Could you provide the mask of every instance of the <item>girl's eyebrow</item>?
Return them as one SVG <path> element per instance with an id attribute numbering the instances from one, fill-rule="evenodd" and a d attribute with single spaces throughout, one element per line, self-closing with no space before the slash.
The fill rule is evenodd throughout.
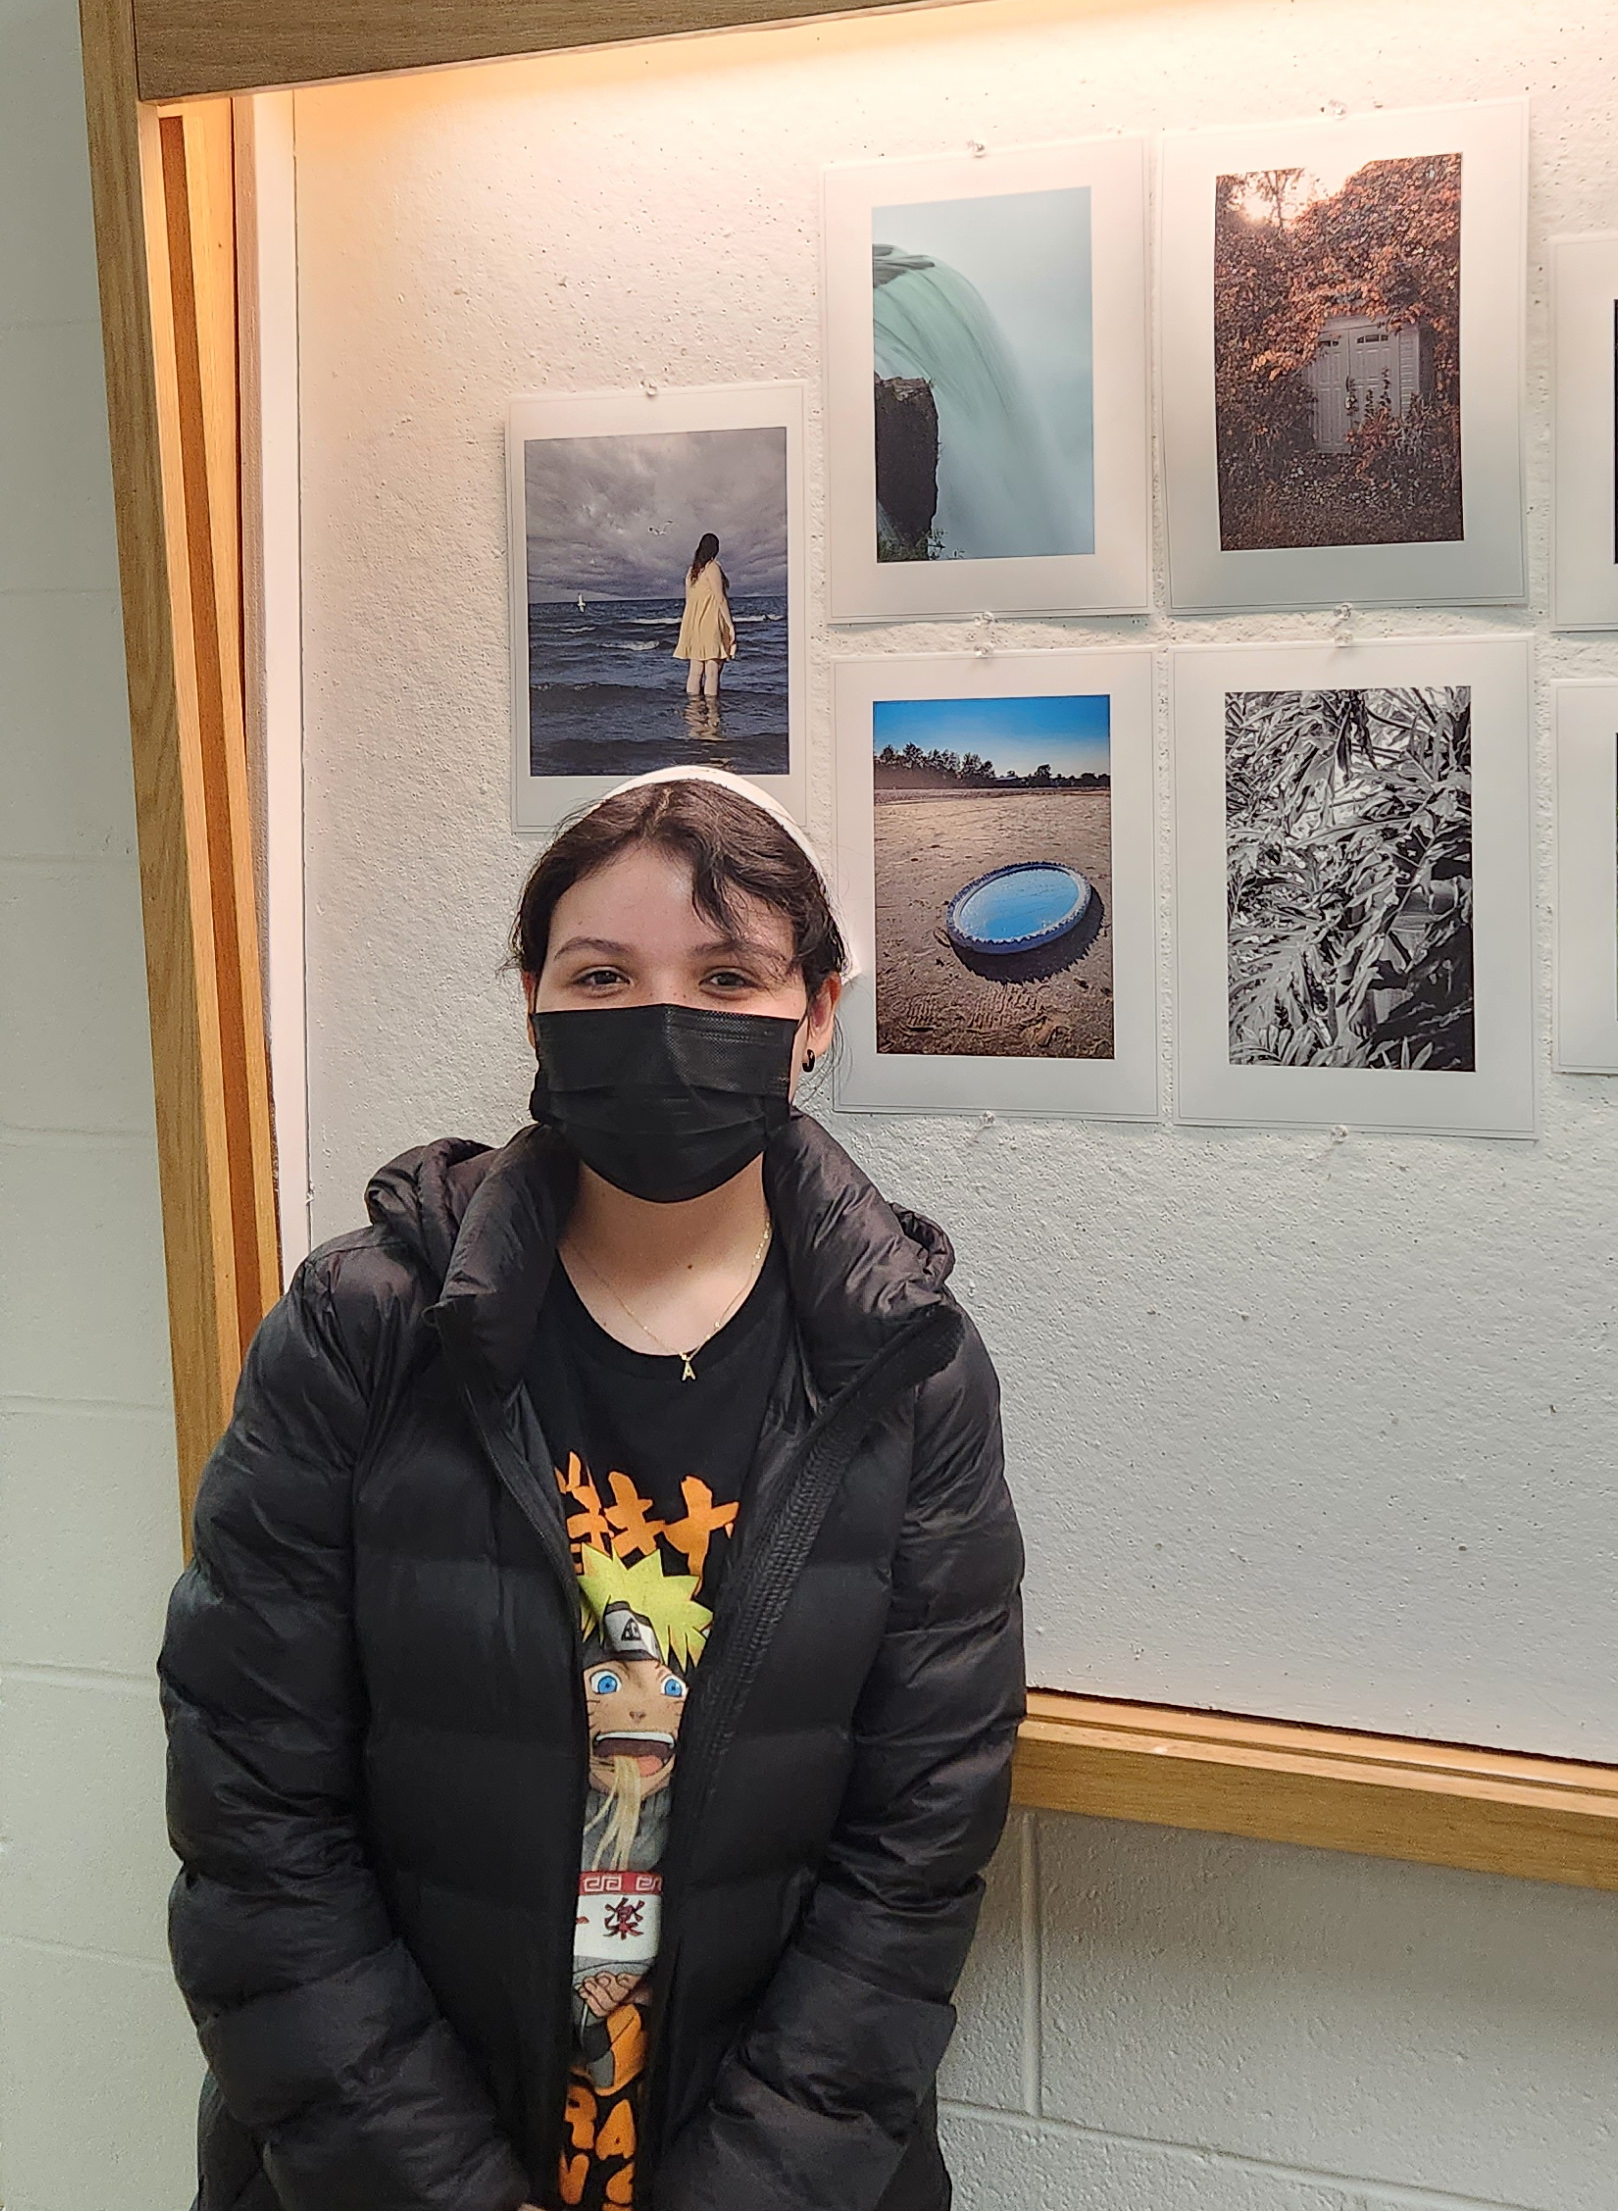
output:
<path id="1" fill-rule="evenodd" d="M 552 956 L 559 959 L 581 952 L 593 952 L 619 958 L 628 958 L 631 948 L 620 943 L 600 938 L 578 936 L 567 940 Z"/>
<path id="2" fill-rule="evenodd" d="M 736 955 L 750 959 L 767 968 L 785 972 L 792 966 L 791 959 L 776 948 L 761 941 L 735 936 L 712 939 L 695 948 L 698 957 L 706 958 Z"/>

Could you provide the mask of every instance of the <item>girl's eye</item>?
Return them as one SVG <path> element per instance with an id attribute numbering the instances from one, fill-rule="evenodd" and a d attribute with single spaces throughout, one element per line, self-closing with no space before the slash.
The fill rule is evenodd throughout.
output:
<path id="1" fill-rule="evenodd" d="M 663 1694 L 667 1697 L 673 1699 L 684 1699 L 687 1693 L 685 1684 L 676 1677 L 670 1676 L 663 1681 Z"/>
<path id="2" fill-rule="evenodd" d="M 744 990 L 756 987 L 752 978 L 738 971 L 730 970 L 722 970 L 710 975 L 708 979 L 710 985 L 725 990 Z"/>
<path id="3" fill-rule="evenodd" d="M 612 987 L 625 979 L 619 971 L 605 968 L 597 968 L 585 972 L 577 978 L 578 986 L 593 988 Z"/>
<path id="4" fill-rule="evenodd" d="M 615 1693 L 623 1686 L 620 1677 L 609 1669 L 602 1669 L 589 1676 L 586 1685 L 591 1694 L 606 1695 Z"/>

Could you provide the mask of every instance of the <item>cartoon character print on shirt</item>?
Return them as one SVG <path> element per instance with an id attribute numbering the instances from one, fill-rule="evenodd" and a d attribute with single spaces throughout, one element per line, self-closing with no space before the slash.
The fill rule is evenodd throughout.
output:
<path id="1" fill-rule="evenodd" d="M 707 1485 L 692 1477 L 681 1484 L 685 1515 L 673 1524 L 661 1521 L 621 1473 L 608 1476 L 609 1505 L 575 1454 L 558 1475 L 579 1582 L 585 1646 L 583 1681 L 589 1734 L 589 1772 L 573 1964 L 576 2059 L 568 2096 L 559 2186 L 563 2205 L 627 2205 L 632 2197 L 636 2118 L 633 2089 L 646 2062 L 644 2013 L 659 1936 L 661 1881 L 679 1733 L 692 1670 L 702 1655 L 712 1614 L 697 1598 L 713 1537 L 731 1534 L 736 1505 L 715 1507 Z M 684 1574 L 667 1570 L 665 1545 L 692 1570 Z"/>

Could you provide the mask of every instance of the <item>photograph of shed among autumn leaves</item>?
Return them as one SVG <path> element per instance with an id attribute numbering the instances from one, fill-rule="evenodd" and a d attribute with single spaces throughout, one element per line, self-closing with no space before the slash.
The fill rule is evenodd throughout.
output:
<path id="1" fill-rule="evenodd" d="M 1244 691 L 1225 695 L 1225 746 L 1229 1057 L 1231 1064 L 1471 1072 L 1475 1067 L 1471 694 L 1466 686 Z"/>
<path id="2" fill-rule="evenodd" d="M 1221 544 L 1225 551 L 1460 541 L 1463 537 L 1459 322 L 1460 295 L 1461 155 L 1438 153 L 1370 161 L 1336 178 L 1295 166 L 1220 175 L 1215 184 L 1214 301 L 1215 397 Z"/>

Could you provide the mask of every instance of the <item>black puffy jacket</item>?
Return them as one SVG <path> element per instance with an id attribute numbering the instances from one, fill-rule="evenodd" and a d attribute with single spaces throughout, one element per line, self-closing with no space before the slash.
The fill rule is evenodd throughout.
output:
<path id="1" fill-rule="evenodd" d="M 371 1225 L 316 1252 L 259 1331 L 196 1508 L 194 1558 L 175 1591 L 161 1669 L 170 1734 L 173 1956 L 206 2053 L 199 2211 L 497 2211 L 553 2202 L 571 2032 L 567 1995 L 587 1763 L 575 1584 L 542 1420 L 522 1377 L 574 1171 L 555 1139 L 528 1128 L 501 1151 L 444 1141 L 394 1162 L 367 1193 Z M 1018 1534 L 1003 1477 L 995 1376 L 978 1336 L 944 1288 L 953 1255 L 939 1230 L 892 1209 L 815 1121 L 798 1115 L 769 1147 L 765 1182 L 792 1283 L 798 1346 L 767 1413 L 736 1554 L 682 1728 L 637 2164 L 637 2202 L 669 2211 L 942 2211 L 950 2196 L 932 2125 L 932 2092 L 988 1858 L 1002 1825 L 1022 1690 Z"/>

